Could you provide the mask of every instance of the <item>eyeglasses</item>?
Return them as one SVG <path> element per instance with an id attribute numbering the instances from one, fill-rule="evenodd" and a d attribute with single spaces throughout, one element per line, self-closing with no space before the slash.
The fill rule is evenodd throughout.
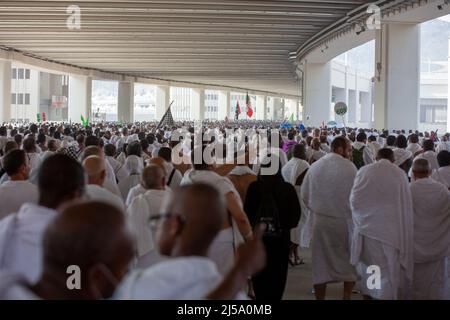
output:
<path id="1" fill-rule="evenodd" d="M 178 214 L 167 213 L 165 214 L 160 214 L 150 217 L 148 221 L 149 225 L 152 230 L 156 230 L 163 219 L 177 218 L 183 224 L 185 224 L 186 220 L 184 217 Z"/>

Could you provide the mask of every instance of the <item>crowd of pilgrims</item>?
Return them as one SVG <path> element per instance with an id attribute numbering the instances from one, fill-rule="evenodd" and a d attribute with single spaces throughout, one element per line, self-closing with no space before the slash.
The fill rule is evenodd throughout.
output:
<path id="1" fill-rule="evenodd" d="M 447 266 L 450 244 L 450 136 L 429 133 L 350 128 L 284 128 L 282 123 L 271 121 L 207 122 L 200 126 L 190 122 L 180 122 L 159 128 L 157 123 L 98 123 L 85 126 L 69 123 L 4 124 L 0 129 L 0 299 L 239 299 L 282 300 L 286 284 L 289 265 L 311 263 L 313 291 L 317 299 L 326 299 L 328 283 L 342 283 L 342 299 L 349 299 L 359 294 L 368 299 L 448 299 L 450 270 Z M 232 154 L 232 161 L 224 161 L 215 153 L 215 163 L 192 161 L 196 149 L 203 151 L 209 146 Z M 194 135 L 207 133 L 209 138 L 196 143 Z M 181 130 L 188 133 L 181 139 L 174 139 L 174 133 Z M 275 163 L 276 170 L 267 175 L 261 172 Z M 305 261 L 303 252 L 308 247 L 311 253 L 311 261 Z M 72 277 L 70 270 L 80 271 L 80 278 Z M 275 135 L 262 136 L 266 129 Z"/>

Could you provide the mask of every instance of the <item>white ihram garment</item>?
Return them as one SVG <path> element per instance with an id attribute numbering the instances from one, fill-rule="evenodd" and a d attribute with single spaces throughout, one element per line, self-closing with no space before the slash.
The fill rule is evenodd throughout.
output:
<path id="1" fill-rule="evenodd" d="M 354 225 L 354 232 L 352 241 L 351 262 L 357 267 L 362 279 L 362 293 L 376 299 L 394 299 L 409 298 L 404 294 L 411 291 L 409 287 L 412 283 L 413 269 L 413 212 L 411 194 L 407 177 L 400 168 L 387 160 L 383 159 L 376 163 L 362 168 L 357 174 L 350 198 Z M 368 267 L 373 265 L 379 266 L 381 270 L 381 288 L 370 288 L 366 285 L 368 277 Z"/>
<path id="2" fill-rule="evenodd" d="M 335 153 L 330 153 L 310 166 L 301 188 L 301 197 L 310 213 L 309 221 L 306 225 L 305 232 L 311 234 L 311 244 L 313 279 L 313 284 L 320 284 L 332 282 L 352 282 L 357 280 L 356 270 L 350 263 L 350 242 L 352 230 L 349 197 L 357 170 L 352 162 Z"/>
<path id="3" fill-rule="evenodd" d="M 450 245 L 450 192 L 446 187 L 430 178 L 424 178 L 413 182 L 410 187 L 413 201 L 414 217 L 414 290 L 415 299 L 431 299 L 435 300 L 440 299 L 446 299 L 445 295 L 448 288 L 447 272 L 445 267 L 446 263 L 446 259 Z"/>
<path id="4" fill-rule="evenodd" d="M 45 230 L 48 225 L 56 216 L 56 211 L 51 209 L 33 204 L 27 203 L 22 206 L 18 212 L 10 215 L 0 221 L 0 271 L 9 271 L 23 275 L 27 280 L 33 284 L 37 281 L 41 273 L 42 267 L 42 238 Z"/>
<path id="5" fill-rule="evenodd" d="M 301 208 L 301 218 L 297 227 L 291 230 L 291 241 L 296 244 L 304 246 L 305 241 L 301 241 L 303 235 L 307 238 L 311 237 L 304 232 L 306 232 L 305 228 L 308 221 L 311 220 L 307 218 L 310 216 L 308 210 L 305 205 L 301 197 L 301 186 L 296 185 L 297 178 L 306 171 L 310 167 L 308 163 L 304 160 L 296 158 L 292 158 L 282 169 L 282 174 L 285 181 L 293 185 L 297 193 Z"/>
<path id="6" fill-rule="evenodd" d="M 25 203 L 33 203 L 37 204 L 39 195 L 37 187 L 31 183 L 27 181 L 13 181 L 9 180 L 0 185 L 0 219 L 12 213 L 18 212 L 21 206 Z"/>
<path id="7" fill-rule="evenodd" d="M 213 291 L 217 288 L 223 278 L 218 270 L 215 262 L 205 257 L 178 257 L 174 258 L 170 258 L 146 269 L 135 271 L 129 274 L 119 286 L 113 299 L 122 300 L 203 300 Z M 238 294 L 237 299 L 244 299 L 243 294 Z"/>
<path id="8" fill-rule="evenodd" d="M 151 189 L 133 199 L 127 210 L 127 221 L 132 231 L 136 237 L 137 248 L 137 257 L 139 258 L 155 250 L 154 240 L 154 236 L 151 231 L 149 221 L 150 217 L 155 216 L 161 213 L 160 211 L 164 200 L 172 193 L 167 190 L 159 190 Z"/>

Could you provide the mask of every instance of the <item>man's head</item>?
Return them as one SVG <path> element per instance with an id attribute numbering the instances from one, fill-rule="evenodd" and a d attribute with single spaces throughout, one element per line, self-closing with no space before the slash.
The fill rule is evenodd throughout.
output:
<path id="1" fill-rule="evenodd" d="M 40 168 L 38 176 L 39 204 L 49 208 L 56 209 L 61 205 L 69 201 L 80 197 L 83 195 L 85 186 L 84 171 L 79 162 L 68 156 L 63 154 L 55 154 L 44 160 Z"/>
<path id="2" fill-rule="evenodd" d="M 166 147 L 161 147 L 158 152 L 158 157 L 162 158 L 167 162 L 169 163 L 172 162 L 172 150 L 170 148 Z"/>
<path id="3" fill-rule="evenodd" d="M 77 134 L 76 140 L 79 146 L 80 147 L 84 146 L 85 142 L 85 135 L 83 134 L 79 134 L 78 136 Z"/>
<path id="4" fill-rule="evenodd" d="M 360 132 L 356 137 L 356 141 L 363 143 L 366 143 L 367 139 L 367 137 L 366 133 L 362 132 Z"/>
<path id="5" fill-rule="evenodd" d="M 350 142 L 345 137 L 339 136 L 341 137 L 337 137 L 332 141 L 331 146 L 331 151 L 345 158 L 350 159 L 351 155 L 352 149 Z"/>
<path id="6" fill-rule="evenodd" d="M 402 149 L 406 149 L 407 147 L 407 140 L 405 136 L 403 135 L 399 135 L 398 137 L 397 135 L 396 142 L 396 147 Z"/>
<path id="7" fill-rule="evenodd" d="M 86 147 L 82 154 L 81 159 L 81 161 L 85 161 L 83 160 L 90 156 L 97 156 L 103 158 L 104 158 L 104 153 L 102 149 L 100 147 L 96 146 L 88 146 L 90 147 Z"/>
<path id="8" fill-rule="evenodd" d="M 386 145 L 389 146 L 394 147 L 396 142 L 396 137 L 392 135 L 391 135 L 387 137 L 386 141 Z"/>
<path id="9" fill-rule="evenodd" d="M 221 229 L 226 217 L 226 205 L 224 197 L 220 194 L 218 190 L 211 186 L 203 184 L 194 184 L 180 188 L 176 197 L 172 195 L 165 205 L 163 205 L 161 218 L 156 231 L 158 245 L 160 253 L 164 255 L 181 256 L 206 256 L 209 248 L 211 244 Z"/>
<path id="10" fill-rule="evenodd" d="M 100 186 L 102 186 L 106 178 L 106 172 L 105 161 L 104 159 L 97 156 L 88 156 L 83 162 L 83 166 L 88 177 L 88 184 L 92 184 Z"/>
<path id="11" fill-rule="evenodd" d="M 376 159 L 378 161 L 384 159 L 388 160 L 393 163 L 395 162 L 395 158 L 393 150 L 389 148 L 383 148 L 379 150 Z"/>
<path id="12" fill-rule="evenodd" d="M 413 177 L 415 181 L 416 180 L 426 178 L 430 176 L 431 172 L 431 168 L 429 162 L 425 159 L 420 158 L 415 160 L 412 166 Z"/>
<path id="13" fill-rule="evenodd" d="M 319 138 L 314 138 L 311 142 L 311 147 L 312 149 L 317 151 L 318 150 L 320 149 L 321 144 Z"/>
<path id="14" fill-rule="evenodd" d="M 47 145 L 48 151 L 55 152 L 58 150 L 58 146 L 57 145 L 56 140 L 52 139 L 48 141 Z"/>
<path id="15" fill-rule="evenodd" d="M 307 159 L 306 153 L 306 149 L 304 145 L 302 144 L 298 144 L 293 147 L 293 154 L 294 158 L 305 160 Z"/>
<path id="16" fill-rule="evenodd" d="M 140 157 L 141 157 L 142 153 L 142 148 L 140 143 L 138 142 L 140 141 L 134 141 L 130 143 L 129 143 L 127 147 L 126 152 L 127 156 L 134 155 Z"/>
<path id="17" fill-rule="evenodd" d="M 445 167 L 450 166 L 450 152 L 445 150 L 440 152 L 439 153 L 437 156 L 437 160 L 440 167 Z"/>
<path id="18" fill-rule="evenodd" d="M 101 299 L 111 297 L 118 283 L 124 276 L 132 259 L 134 250 L 133 239 L 126 226 L 125 214 L 113 206 L 98 202 L 75 203 L 65 208 L 51 223 L 44 234 L 43 243 L 43 275 L 37 285 L 33 288 L 40 297 L 53 299 L 64 298 L 91 299 Z M 81 290 L 68 290 L 66 283 L 68 276 L 67 271 L 69 266 L 76 266 L 80 268 Z M 52 292 L 48 292 L 49 287 L 47 282 L 51 283 Z"/>
<path id="19" fill-rule="evenodd" d="M 19 149 L 19 148 L 18 144 L 14 141 L 7 141 L 4 147 L 4 149 L 3 151 L 5 155 L 12 150 Z"/>
<path id="20" fill-rule="evenodd" d="M 22 146 L 23 136 L 21 134 L 18 134 L 14 135 L 14 140 L 20 148 Z"/>
<path id="21" fill-rule="evenodd" d="M 419 142 L 419 138 L 417 134 L 411 134 L 409 137 L 409 142 L 412 143 L 417 143 Z"/>
<path id="22" fill-rule="evenodd" d="M 30 171 L 29 161 L 27 156 L 24 150 L 16 149 L 12 150 L 6 154 L 3 160 L 3 165 L 7 175 L 8 175 L 11 180 L 22 181 L 28 179 Z"/>
<path id="23" fill-rule="evenodd" d="M 93 135 L 89 135 L 91 136 L 86 137 L 84 143 L 86 147 L 91 146 L 100 146 L 100 139 L 97 137 Z"/>
<path id="24" fill-rule="evenodd" d="M 316 128 L 317 129 L 314 129 L 313 133 L 313 137 L 315 138 L 319 138 L 320 136 L 320 129 Z"/>
<path id="25" fill-rule="evenodd" d="M 165 160 L 163 158 L 159 157 L 154 157 L 150 159 L 149 158 L 148 164 L 156 165 L 160 167 L 164 172 L 166 176 L 167 173 L 167 164 Z"/>
<path id="26" fill-rule="evenodd" d="M 428 151 L 434 151 L 434 142 L 430 139 L 425 139 L 423 142 L 423 149 L 425 152 Z"/>
<path id="27" fill-rule="evenodd" d="M 146 166 L 143 171 L 141 175 L 141 184 L 146 190 L 155 189 L 160 190 L 165 188 L 165 171 L 159 166 L 155 164 L 151 164 L 147 166 Z"/>
<path id="28" fill-rule="evenodd" d="M 111 144 L 106 144 L 104 147 L 104 151 L 105 155 L 110 157 L 114 157 L 116 153 L 116 149 L 115 145 Z"/>
<path id="29" fill-rule="evenodd" d="M 36 152 L 36 143 L 34 138 L 33 137 L 29 137 L 24 140 L 23 141 L 23 149 L 28 153 L 32 153 Z"/>

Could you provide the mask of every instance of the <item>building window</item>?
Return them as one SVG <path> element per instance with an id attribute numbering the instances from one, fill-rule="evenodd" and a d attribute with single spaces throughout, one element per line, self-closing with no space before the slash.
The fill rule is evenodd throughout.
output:
<path id="1" fill-rule="evenodd" d="M 24 94 L 20 93 L 18 95 L 18 100 L 17 104 L 22 105 L 23 103 L 23 95 Z"/>
<path id="2" fill-rule="evenodd" d="M 24 79 L 24 69 L 18 69 L 18 79 Z"/>
<path id="3" fill-rule="evenodd" d="M 12 93 L 11 98 L 11 104 L 14 104 L 15 106 L 16 102 L 16 94 L 14 93 Z"/>
<path id="4" fill-rule="evenodd" d="M 447 121 L 447 106 L 446 99 L 421 99 L 420 112 L 420 123 L 437 124 L 445 124 Z"/>
<path id="5" fill-rule="evenodd" d="M 31 94 L 27 93 L 25 95 L 25 103 L 23 104 L 27 105 L 30 105 L 30 95 Z"/>
<path id="6" fill-rule="evenodd" d="M 17 79 L 17 70 L 18 69 L 14 68 L 12 70 L 12 79 Z"/>
<path id="7" fill-rule="evenodd" d="M 30 79 L 30 69 L 25 69 L 25 79 Z"/>

